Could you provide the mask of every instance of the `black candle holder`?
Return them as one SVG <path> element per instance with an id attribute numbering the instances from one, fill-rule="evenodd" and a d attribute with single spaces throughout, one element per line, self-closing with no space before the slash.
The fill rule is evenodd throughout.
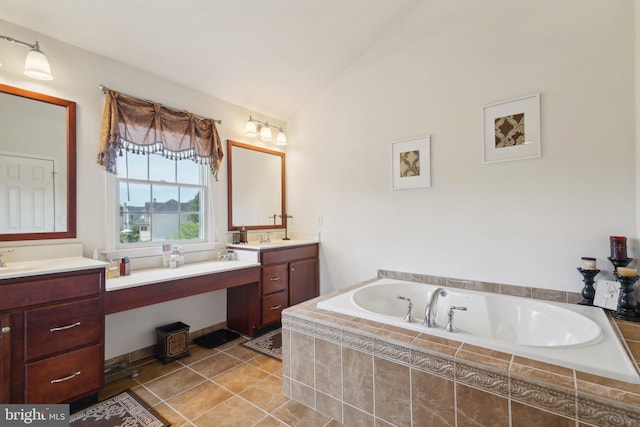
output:
<path id="1" fill-rule="evenodd" d="M 625 267 L 630 264 L 633 259 L 634 258 L 628 258 L 618 259 L 610 257 L 606 258 L 614 265 L 614 272 L 616 272 L 618 267 Z"/>
<path id="2" fill-rule="evenodd" d="M 577 269 L 583 277 L 584 286 L 581 293 L 584 299 L 577 304 L 592 306 L 595 295 L 595 288 L 593 287 L 594 281 L 594 277 L 601 271 L 598 269 L 585 269 L 578 267 Z"/>
<path id="3" fill-rule="evenodd" d="M 640 322 L 640 314 L 636 311 L 637 303 L 633 294 L 633 289 L 635 284 L 640 278 L 638 275 L 632 276 L 623 276 L 616 273 L 615 274 L 621 286 L 621 291 L 618 300 L 617 309 L 612 314 L 613 317 L 619 319 L 636 322 Z"/>

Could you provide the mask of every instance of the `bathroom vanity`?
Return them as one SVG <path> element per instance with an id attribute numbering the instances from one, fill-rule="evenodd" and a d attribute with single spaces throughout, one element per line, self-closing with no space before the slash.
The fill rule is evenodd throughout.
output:
<path id="1" fill-rule="evenodd" d="M 105 280 L 103 263 L 87 260 L 74 267 L 72 271 L 21 276 L 0 280 L 0 324 L 2 328 L 0 343 L 0 403 L 69 403 L 97 394 L 103 385 L 104 359 L 104 319 L 102 300 Z"/>
<path id="2" fill-rule="evenodd" d="M 285 242 L 279 243 L 236 245 L 229 246 L 239 253 L 239 257 L 250 255 L 257 256 L 261 265 L 261 279 L 259 283 L 235 288 L 227 289 L 227 323 L 229 328 L 251 337 L 259 334 L 260 329 L 266 329 L 280 322 L 282 310 L 288 307 L 310 299 L 319 295 L 319 280 L 318 243 L 295 241 Z"/>

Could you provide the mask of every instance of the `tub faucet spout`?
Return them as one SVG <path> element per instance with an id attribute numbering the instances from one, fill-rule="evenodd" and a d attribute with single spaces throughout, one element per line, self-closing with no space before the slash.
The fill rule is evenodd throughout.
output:
<path id="1" fill-rule="evenodd" d="M 432 293 L 429 300 L 425 310 L 425 315 L 423 325 L 429 327 L 437 327 L 436 319 L 437 309 L 437 303 L 439 296 L 446 296 L 447 294 L 443 287 L 439 287 Z"/>

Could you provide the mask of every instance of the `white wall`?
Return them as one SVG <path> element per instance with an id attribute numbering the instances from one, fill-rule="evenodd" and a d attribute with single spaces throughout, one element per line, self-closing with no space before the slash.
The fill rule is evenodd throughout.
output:
<path id="1" fill-rule="evenodd" d="M 288 204 L 295 229 L 317 228 L 321 233 L 323 292 L 374 277 L 378 268 L 579 292 L 583 285 L 576 269 L 581 256 L 595 256 L 600 269 L 610 271 L 608 235 L 624 235 L 632 239 L 630 256 L 638 258 L 635 211 L 634 104 L 634 3 L 630 1 L 574 0 L 513 1 L 507 0 L 459 0 L 452 2 L 426 1 L 311 101 L 289 122 L 288 173 Z M 481 107 L 488 104 L 540 92 L 541 96 L 542 158 L 487 165 L 482 164 L 483 125 Z M 391 141 L 430 133 L 432 188 L 395 191 L 391 189 Z"/>
<path id="2" fill-rule="evenodd" d="M 51 64 L 54 81 L 44 82 L 31 79 L 22 74 L 27 48 L 3 42 L 1 49 L 0 83 L 76 101 L 77 108 L 77 239 L 46 241 L 0 242 L 0 247 L 13 247 L 59 243 L 72 241 L 84 243 L 84 255 L 90 257 L 94 248 L 104 249 L 106 208 L 105 199 L 106 173 L 104 168 L 96 164 L 102 113 L 104 105 L 104 95 L 99 89 L 100 84 L 124 93 L 159 102 L 173 108 L 188 110 L 196 114 L 223 120 L 219 132 L 226 151 L 226 139 L 232 139 L 252 143 L 244 138 L 244 126 L 250 114 L 261 120 L 267 120 L 277 125 L 285 125 L 281 121 L 214 98 L 119 63 L 0 20 L 0 33 L 27 42 L 39 41 Z M 155 344 L 155 327 L 180 320 L 190 325 L 192 330 L 226 321 L 226 290 L 200 295 L 197 300 L 181 300 L 114 315 L 107 316 L 107 337 L 106 358 Z M 227 196 L 226 163 L 223 164 L 219 180 L 214 186 L 213 194 L 215 209 L 214 235 L 224 242 L 227 225 Z M 193 308 L 186 314 L 185 304 Z M 135 268 L 135 258 L 131 264 Z"/>

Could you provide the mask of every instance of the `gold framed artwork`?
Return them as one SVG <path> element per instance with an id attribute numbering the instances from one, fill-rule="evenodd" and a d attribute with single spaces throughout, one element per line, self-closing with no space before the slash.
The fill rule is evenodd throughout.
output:
<path id="1" fill-rule="evenodd" d="M 535 94 L 524 97 L 500 102 L 483 107 L 484 129 L 484 153 L 483 160 L 484 164 L 516 160 L 536 158 L 541 157 L 540 140 L 540 94 Z"/>
<path id="2" fill-rule="evenodd" d="M 430 136 L 426 135 L 419 137 L 396 141 L 392 143 L 392 162 L 393 184 L 393 190 L 431 187 L 430 174 Z"/>

